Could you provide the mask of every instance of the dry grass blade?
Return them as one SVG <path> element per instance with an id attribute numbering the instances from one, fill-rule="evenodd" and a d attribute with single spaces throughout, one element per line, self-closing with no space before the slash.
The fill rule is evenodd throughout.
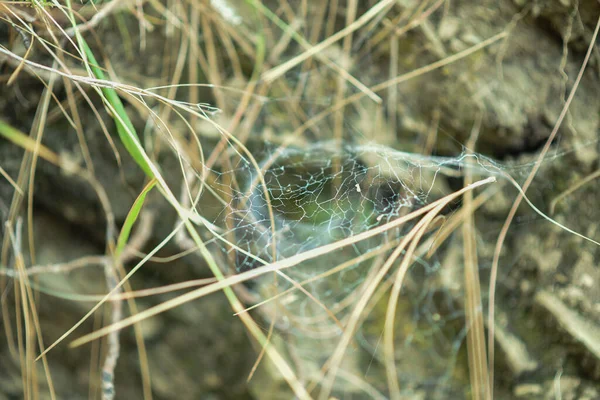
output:
<path id="1" fill-rule="evenodd" d="M 476 400 L 491 400 L 490 384 L 486 359 L 485 337 L 480 286 L 475 226 L 473 213 L 474 213 L 472 192 L 468 192 L 463 195 L 465 214 L 464 221 L 462 225 L 463 246 L 464 254 L 465 312 L 466 317 L 465 321 L 467 332 L 467 347 L 471 388 L 471 399 Z M 481 124 L 481 112 L 480 117 L 476 122 L 467 145 L 468 149 L 474 149 Z M 471 171 L 467 169 L 463 183 L 468 186 L 472 181 Z"/>
<path id="2" fill-rule="evenodd" d="M 354 244 L 399 226 L 413 219 L 430 211 L 446 201 L 450 201 L 467 191 L 496 181 L 494 176 L 474 183 L 452 195 L 448 198 L 439 200 L 409 214 L 385 224 L 362 233 L 288 258 L 277 262 L 235 275 L 228 277 L 213 284 L 170 300 L 123 320 L 117 324 L 109 326 L 91 334 L 83 336 L 71 343 L 73 347 L 79 346 L 101 337 L 116 329 L 121 329 L 148 318 L 188 302 L 237 284 L 256 278 L 267 273 L 292 267 L 301 263 L 328 253 L 337 249 Z"/>
<path id="3" fill-rule="evenodd" d="M 370 89 L 351 74 L 344 68 L 328 58 L 328 57 L 320 52 L 316 52 L 313 56 L 322 62 L 327 66 L 339 74 L 341 79 L 346 80 L 378 104 L 382 103 L 382 99 Z M 295 32 L 276 15 L 263 5 L 259 3 L 255 6 L 285 32 L 288 31 L 291 37 L 299 43 L 305 50 L 310 51 L 311 49 L 311 43 Z M 351 36 L 349 33 L 344 39 L 346 43 Z M 350 7 L 353 9 L 356 7 Z M 349 16 L 352 16 L 352 12 Z M 345 46 L 347 49 L 348 45 Z"/>
<path id="4" fill-rule="evenodd" d="M 426 214 L 406 235 L 396 249 L 377 273 L 372 280 L 368 280 L 364 283 L 365 288 L 359 300 L 355 306 L 347 323 L 344 332 L 340 341 L 328 363 L 328 367 L 329 371 L 321 385 L 320 400 L 324 400 L 328 399 L 336 379 L 336 375 L 348 346 L 362 317 L 365 308 L 383 279 L 392 266 L 395 261 L 410 242 L 414 240 L 420 232 L 422 228 L 426 228 L 440 211 L 452 200 L 470 190 L 482 184 L 495 181 L 492 177 L 466 187 L 454 193 L 450 194 L 435 202 L 430 204 L 427 208 Z M 403 271 L 410 266 L 411 257 L 406 257 L 399 271 Z M 390 370 L 394 370 L 393 366 L 388 362 L 386 366 L 389 380 L 392 378 Z M 392 390 L 397 398 L 399 395 L 399 389 L 392 384 Z M 399 292 L 402 278 L 404 273 L 398 275 L 399 277 L 399 285 L 396 290 Z M 392 325 L 388 325 L 388 337 L 391 337 L 390 331 Z M 389 338 L 388 341 L 388 350 L 394 350 L 389 348 Z"/>
<path id="5" fill-rule="evenodd" d="M 31 347 L 36 345 L 32 342 L 36 336 L 40 348 L 44 350 L 44 343 L 37 308 L 29 279 L 26 273 L 25 265 L 22 254 L 20 250 L 21 244 L 21 224 L 19 219 L 16 228 L 17 230 L 16 235 L 12 230 L 12 226 L 8 223 L 9 237 L 10 237 L 15 255 L 15 265 L 19 275 L 19 290 L 20 296 L 15 296 L 22 301 L 21 307 L 17 307 L 17 311 L 22 310 L 25 323 L 26 347 L 24 355 L 22 340 L 20 332 L 20 318 L 17 319 L 19 349 L 23 380 L 24 398 L 35 398 L 37 391 L 36 373 L 34 355 L 35 349 Z M 50 398 L 53 400 L 57 399 L 47 359 L 43 357 L 43 364 L 45 375 L 49 390 Z M 33 325 L 34 332 L 31 330 L 31 325 Z"/>
<path id="6" fill-rule="evenodd" d="M 359 264 L 364 261 L 386 252 L 397 246 L 396 240 L 391 243 L 384 245 L 380 248 L 349 260 L 334 267 L 323 273 L 305 280 L 299 283 L 300 287 L 315 281 L 323 279 L 340 272 L 353 265 Z M 297 289 L 296 287 L 292 287 L 251 306 L 241 312 L 246 312 L 278 299 L 288 294 Z"/>
<path id="7" fill-rule="evenodd" d="M 586 54 L 570 93 L 553 128 L 532 169 L 513 204 L 506 219 L 496 243 L 492 265 L 489 288 L 488 331 L 488 361 L 489 365 L 491 390 L 493 396 L 494 370 L 494 327 L 495 321 L 494 317 L 495 289 L 497 279 L 500 254 L 509 228 L 520 204 L 524 198 L 526 198 L 525 194 L 541 165 L 544 158 L 556 136 L 576 93 L 594 48 L 600 27 L 600 17 L 599 17 Z"/>
<path id="8" fill-rule="evenodd" d="M 453 63 L 487 47 L 506 37 L 508 32 L 503 31 L 494 36 L 483 41 L 471 47 L 452 55 L 423 67 L 414 70 L 376 85 L 370 89 L 374 92 L 378 92 L 393 86 L 410 80 L 428 73 Z M 364 97 L 364 93 L 357 93 L 348 97 L 316 115 L 295 130 L 286 141 L 285 144 L 289 145 L 296 137 L 314 126 L 334 112 L 348 105 L 356 102 Z"/>
<path id="9" fill-rule="evenodd" d="M 263 73 L 263 79 L 268 82 L 270 82 L 276 79 L 307 59 L 322 51 L 334 43 L 363 26 L 380 13 L 393 4 L 396 0 L 382 0 L 375 5 L 353 23 L 335 34 L 330 36 L 320 43 L 312 47 L 307 51 L 276 67 Z"/>
<path id="10" fill-rule="evenodd" d="M 90 266 L 95 265 L 103 266 L 106 261 L 106 256 L 85 256 L 69 262 L 45 265 L 34 265 L 27 268 L 25 274 L 28 276 L 39 274 L 57 273 L 67 273 L 73 270 Z M 17 276 L 11 270 L 3 266 L 0 270 L 0 274 L 11 275 Z"/>
<path id="11" fill-rule="evenodd" d="M 584 178 L 578 181 L 569 188 L 554 198 L 551 202 L 549 208 L 549 213 L 550 215 L 554 214 L 555 209 L 557 204 L 566 197 L 567 197 L 588 183 L 600 177 L 600 170 L 596 170 L 596 171 L 592 173 Z"/>
<path id="12" fill-rule="evenodd" d="M 422 218 L 420 224 L 416 225 L 406 237 L 410 237 L 410 245 L 406 252 L 398 269 L 391 293 L 389 298 L 384 327 L 384 346 L 386 375 L 392 400 L 398 400 L 402 398 L 398 382 L 398 374 L 395 365 L 394 334 L 394 325 L 397 305 L 404 278 L 412 262 L 412 257 L 419 242 L 433 220 L 446 204 L 442 203 Z M 399 245 L 386 264 L 392 264 L 404 249 L 403 245 Z"/>
<path id="13" fill-rule="evenodd" d="M 598 125 L 588 109 L 596 81 L 587 68 L 600 28 L 600 18 L 585 16 L 579 4 L 533 12 L 530 4 L 493 8 L 439 0 L 414 1 L 380 0 L 271 1 L 257 0 L 104 0 L 97 2 L 34 0 L 0 3 L 0 63 L 4 68 L 0 78 L 0 155 L 0 212 L 5 227 L 0 262 L 0 296 L 6 355 L 12 356 L 11 387 L 0 394 L 32 400 L 65 396 L 63 354 L 84 355 L 83 379 L 72 382 L 78 396 L 108 400 L 133 393 L 142 398 L 216 395 L 220 398 L 381 399 L 468 397 L 475 400 L 494 399 L 494 363 L 507 377 L 496 383 L 496 397 L 511 397 L 523 372 L 536 370 L 535 381 L 555 383 L 545 394 L 565 397 L 564 379 L 539 367 L 542 355 L 520 331 L 524 316 L 510 309 L 516 304 L 543 304 L 537 292 L 552 294 L 552 271 L 531 245 L 523 251 L 545 277 L 530 285 L 530 268 L 513 268 L 508 279 L 498 271 L 505 244 L 517 258 L 527 239 L 544 246 L 567 235 L 574 244 L 586 246 L 566 285 L 576 285 L 587 294 L 594 286 L 587 266 L 597 257 L 593 226 L 573 217 L 573 204 L 561 208 L 558 220 L 549 217 L 567 196 L 588 205 L 596 168 L 589 127 Z M 511 158 L 530 151 L 527 131 L 556 108 L 561 112 L 536 162 L 515 165 Z M 553 237 L 539 238 L 539 227 L 512 232 L 511 222 L 523 200 L 535 221 L 550 221 Z M 487 318 L 479 274 L 491 262 Z M 544 181 L 534 200 L 549 206 L 549 215 L 537 208 L 531 195 L 535 175 Z M 187 376 L 207 362 L 218 366 L 204 380 Z M 539 22 L 564 17 L 567 26 L 538 31 Z M 497 222 L 507 205 L 505 192 L 519 191 L 506 220 Z M 572 53 L 592 37 L 583 63 Z M 578 166 L 563 179 L 561 161 Z M 190 348 L 201 348 L 202 358 L 186 356 Z M 533 95 L 538 85 L 542 96 L 556 96 L 557 103 Z M 552 140 L 559 146 L 553 157 L 546 157 Z M 546 197 L 558 186 L 568 187 L 552 199 Z M 513 288 L 528 295 L 515 304 Z M 562 124 L 571 134 L 556 142 Z M 490 137 L 500 127 L 507 140 Z M 500 234 L 490 243 L 489 238 L 504 221 Z M 496 313 L 507 327 L 494 327 Z M 502 349 L 502 360 L 494 360 L 495 348 Z M 562 49 L 550 32 L 562 35 Z M 525 41 L 535 31 L 536 46 Z M 583 179 L 565 185 L 573 175 Z M 572 229 L 557 221 L 570 221 Z"/>
<path id="14" fill-rule="evenodd" d="M 9 78 L 7 82 L 7 86 L 11 86 L 15 81 L 18 77 L 25 64 L 24 62 L 20 62 L 18 66 L 15 69 Z M 31 40 L 27 50 L 23 58 L 27 59 L 34 45 L 35 41 Z M 23 36 L 28 34 L 23 32 Z"/>
<path id="15" fill-rule="evenodd" d="M 16 192 L 22 196 L 25 195 L 23 191 L 4 169 L 0 166 L 0 173 L 11 185 L 15 190 Z M 2 124 L 1 120 L 0 124 Z"/>
<path id="16" fill-rule="evenodd" d="M 157 246 L 150 252 L 107 294 L 81 319 L 59 338 L 51 345 L 41 353 L 36 360 L 42 357 L 53 348 L 61 342 L 73 332 L 86 320 L 117 292 L 117 291 L 124 283 L 127 280 L 149 259 L 155 254 L 170 240 L 174 237 L 178 230 L 182 228 L 181 223 L 180 226 L 173 231 Z"/>

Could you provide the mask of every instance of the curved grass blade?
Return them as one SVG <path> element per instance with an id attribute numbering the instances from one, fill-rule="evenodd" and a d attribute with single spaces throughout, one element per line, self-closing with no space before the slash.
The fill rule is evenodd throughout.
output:
<path id="1" fill-rule="evenodd" d="M 111 112 L 116 125 L 118 134 L 121 141 L 128 152 L 149 178 L 154 178 L 154 174 L 141 152 L 136 144 L 140 144 L 139 138 L 133 125 L 127 114 L 121 101 L 115 90 L 109 87 L 102 87 L 103 100 Z M 88 44 L 80 33 L 76 28 L 76 23 L 70 0 L 67 0 L 68 15 L 75 30 L 75 35 L 84 59 L 84 64 L 93 75 L 98 79 L 105 80 L 105 76 Z"/>
<path id="2" fill-rule="evenodd" d="M 119 235 L 115 252 L 115 257 L 118 258 L 124 249 L 127 243 L 133 226 L 136 221 L 143 206 L 146 196 L 152 189 L 157 183 L 156 179 L 152 179 L 144 188 L 135 201 L 130 210 L 126 218 L 123 226 Z"/>
<path id="3" fill-rule="evenodd" d="M 115 90 L 104 86 L 101 90 L 105 97 L 105 101 L 111 106 L 113 112 L 118 134 L 121 141 L 128 152 L 149 178 L 153 178 L 154 175 L 140 151 L 133 141 L 139 142 L 139 138 L 133 125 L 127 114 L 121 101 Z M 87 43 L 81 35 L 77 35 L 80 46 L 88 59 L 89 65 L 94 75 L 97 79 L 105 80 L 104 74 Z"/>

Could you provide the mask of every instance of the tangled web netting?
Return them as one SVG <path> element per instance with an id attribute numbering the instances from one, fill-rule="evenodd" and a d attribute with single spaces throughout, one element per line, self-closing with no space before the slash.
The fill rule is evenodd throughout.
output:
<path id="1" fill-rule="evenodd" d="M 305 148 L 277 148 L 267 152 L 259 162 L 260 171 L 245 157 L 239 154 L 233 167 L 213 172 L 217 176 L 198 203 L 214 225 L 222 229 L 221 239 L 211 238 L 212 248 L 238 272 L 244 271 L 287 258 L 370 230 L 418 209 L 451 193 L 448 179 L 461 179 L 466 168 L 479 177 L 499 174 L 500 168 L 487 159 L 467 155 L 452 159 L 420 156 L 401 152 L 379 145 L 345 146 L 333 141 Z M 373 267 L 382 263 L 402 237 L 415 225 L 413 221 L 285 270 L 286 279 L 268 274 L 253 283 L 253 290 L 263 299 L 274 299 L 260 308 L 266 317 L 275 320 L 278 330 L 295 349 L 295 360 L 301 359 L 305 375 L 316 373 L 335 347 L 341 331 L 332 314 L 343 323 L 360 296 L 366 279 Z M 416 257 L 402 295 L 396 329 L 399 375 L 405 389 L 430 385 L 443 392 L 453 372 L 465 334 L 463 308 L 440 282 L 440 263 L 438 255 L 426 256 L 422 250 Z M 372 302 L 356 335 L 360 348 L 352 350 L 353 356 L 346 367 L 357 372 L 366 365 L 374 371 L 373 361 L 382 357 L 378 345 L 384 322 L 386 298 L 383 290 Z M 290 280 L 300 283 L 311 296 L 294 288 Z M 431 231 L 425 250 L 431 247 L 435 230 Z M 458 202 L 449 206 L 447 214 L 460 207 Z M 410 361 L 418 354 L 421 364 Z M 392 282 L 393 268 L 387 281 Z"/>

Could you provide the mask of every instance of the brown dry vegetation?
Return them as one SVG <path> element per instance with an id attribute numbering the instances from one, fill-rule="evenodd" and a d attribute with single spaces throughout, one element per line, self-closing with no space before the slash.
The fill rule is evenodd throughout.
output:
<path id="1" fill-rule="evenodd" d="M 597 1 L 299 0 L 115 0 L 84 2 L 30 0 L 0 2 L 0 206 L 2 244 L 0 263 L 0 399 L 126 398 L 163 399 L 406 399 L 455 398 L 600 399 L 599 191 L 600 57 L 597 47 L 600 6 Z"/>

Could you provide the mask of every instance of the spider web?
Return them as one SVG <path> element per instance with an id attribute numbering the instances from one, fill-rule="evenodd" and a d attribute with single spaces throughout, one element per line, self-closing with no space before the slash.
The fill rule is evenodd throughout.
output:
<path id="1" fill-rule="evenodd" d="M 258 169 L 247 158 L 235 153 L 236 164 L 212 173 L 217 177 L 199 200 L 203 215 L 222 232 L 209 240 L 213 248 L 230 266 L 230 272 L 241 272 L 284 259 L 362 233 L 414 211 L 453 192 L 448 181 L 461 179 L 467 167 L 473 174 L 487 177 L 501 172 L 498 166 L 483 157 L 466 155 L 456 158 L 427 157 L 398 151 L 379 145 L 344 145 L 337 142 L 324 142 L 307 148 L 277 147 L 264 151 Z M 285 271 L 286 278 L 263 276 L 252 283 L 252 290 L 260 299 L 268 302 L 258 309 L 266 320 L 273 322 L 301 376 L 318 380 L 320 369 L 331 355 L 341 335 L 341 326 L 360 297 L 368 274 L 384 260 L 414 224 L 405 224 L 381 234 L 338 249 Z M 417 255 L 402 294 L 395 325 L 397 361 L 400 382 L 405 394 L 412 395 L 419 392 L 447 396 L 453 393 L 463 393 L 468 384 L 468 374 L 456 369 L 458 362 L 465 364 L 463 342 L 465 335 L 463 306 L 439 278 L 441 259 L 437 252 L 431 256 Z M 343 373 L 360 376 L 384 394 L 386 384 L 382 364 L 383 353 L 379 345 L 384 322 L 388 291 L 382 289 L 375 296 L 356 335 L 358 347 L 349 350 Z M 429 234 L 425 250 L 431 248 L 436 230 Z M 457 203 L 449 206 L 445 213 L 450 214 L 461 206 Z M 393 268 L 386 282 L 393 282 Z M 348 390 L 340 378 L 341 391 Z M 304 293 L 293 285 L 302 285 Z"/>

